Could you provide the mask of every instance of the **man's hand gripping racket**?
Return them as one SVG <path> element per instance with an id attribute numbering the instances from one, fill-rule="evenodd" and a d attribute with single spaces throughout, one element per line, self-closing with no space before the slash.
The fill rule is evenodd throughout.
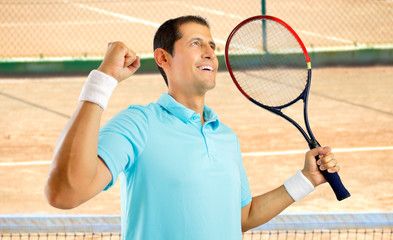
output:
<path id="1" fill-rule="evenodd" d="M 230 34 L 226 43 L 225 52 L 226 65 L 235 84 L 242 94 L 252 102 L 257 105 L 270 111 L 284 118 L 294 125 L 301 133 L 309 144 L 310 150 L 320 146 L 313 134 L 308 122 L 307 105 L 311 81 L 311 65 L 308 53 L 302 41 L 293 29 L 280 19 L 270 16 L 256 16 L 247 19 L 238 24 Z M 331 186 L 338 200 L 342 200 L 350 196 L 349 192 L 344 187 L 338 174 L 325 171 L 321 171 L 326 180 Z M 308 135 L 300 126 L 300 125 L 288 116 L 284 114 L 281 110 L 295 103 L 300 100 L 303 100 L 304 106 L 303 111 L 304 121 Z"/>

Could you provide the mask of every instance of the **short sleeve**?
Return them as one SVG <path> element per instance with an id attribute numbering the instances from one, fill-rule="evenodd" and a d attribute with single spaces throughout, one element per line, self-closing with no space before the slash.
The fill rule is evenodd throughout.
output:
<path id="1" fill-rule="evenodd" d="M 104 190 L 106 190 L 113 186 L 117 179 L 120 173 L 126 170 L 132 166 L 144 148 L 147 139 L 148 121 L 147 115 L 145 113 L 142 106 L 130 106 L 129 108 L 122 111 L 116 115 L 103 126 L 99 132 L 98 149 L 98 155 L 106 164 L 112 175 L 112 180 Z"/>
<path id="2" fill-rule="evenodd" d="M 239 168 L 240 177 L 241 183 L 241 206 L 242 208 L 246 206 L 251 202 L 252 198 L 251 192 L 247 175 L 245 169 L 242 159 L 241 154 L 240 145 L 237 138 L 237 144 L 238 154 L 240 155 L 239 160 L 239 164 L 238 162 Z"/>

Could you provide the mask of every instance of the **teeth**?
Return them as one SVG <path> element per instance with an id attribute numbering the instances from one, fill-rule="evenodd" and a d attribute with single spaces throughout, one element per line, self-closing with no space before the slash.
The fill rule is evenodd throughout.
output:
<path id="1" fill-rule="evenodd" d="M 204 70 L 214 71 L 212 70 L 214 69 L 210 66 L 203 66 L 199 67 L 199 69 Z"/>

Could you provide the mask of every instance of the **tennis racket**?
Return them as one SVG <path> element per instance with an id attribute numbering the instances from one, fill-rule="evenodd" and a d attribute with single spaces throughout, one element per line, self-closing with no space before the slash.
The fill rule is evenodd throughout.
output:
<path id="1" fill-rule="evenodd" d="M 311 80 L 311 65 L 308 53 L 300 38 L 292 28 L 282 20 L 271 16 L 262 15 L 249 18 L 243 21 L 235 27 L 229 36 L 225 48 L 225 58 L 226 64 L 232 79 L 237 87 L 243 95 L 253 103 L 278 115 L 287 120 L 297 128 L 307 141 L 310 149 L 321 146 L 315 138 L 311 130 L 308 119 L 307 106 Z M 350 196 L 350 194 L 343 185 L 339 176 L 337 173 L 328 173 L 326 170 L 321 172 L 332 188 L 338 200 L 342 200 Z M 305 127 L 308 133 L 308 135 L 299 124 L 287 115 L 282 112 L 283 109 L 292 105 L 301 100 L 303 101 L 303 111 Z"/>

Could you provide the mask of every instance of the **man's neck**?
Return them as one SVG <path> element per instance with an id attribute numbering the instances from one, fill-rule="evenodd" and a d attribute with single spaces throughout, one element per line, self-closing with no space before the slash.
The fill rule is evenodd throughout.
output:
<path id="1" fill-rule="evenodd" d="M 204 95 L 188 96 L 189 95 L 174 94 L 170 92 L 169 91 L 169 95 L 170 95 L 178 102 L 188 108 L 194 111 L 201 116 L 201 124 L 203 125 L 205 121 L 204 120 L 203 116 L 204 106 L 204 100 L 205 96 Z"/>

